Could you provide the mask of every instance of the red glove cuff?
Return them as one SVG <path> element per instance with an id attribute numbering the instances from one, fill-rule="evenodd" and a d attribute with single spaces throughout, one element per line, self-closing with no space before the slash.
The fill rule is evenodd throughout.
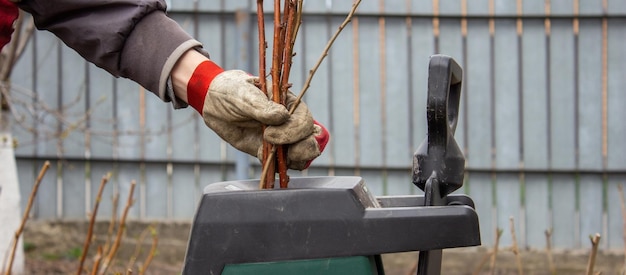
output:
<path id="1" fill-rule="evenodd" d="M 315 138 L 319 146 L 320 154 L 322 153 L 330 139 L 330 135 L 327 129 L 320 123 L 315 120 L 314 119 L 314 124 L 320 126 L 321 130 L 320 134 L 315 136 Z M 307 162 L 304 169 L 308 168 L 310 166 L 314 159 L 312 159 Z"/>
<path id="2" fill-rule="evenodd" d="M 18 15 L 18 9 L 16 5 L 8 0 L 0 0 L 0 50 L 11 40 L 11 36 L 13 32 L 13 22 L 17 19 Z"/>
<path id="3" fill-rule="evenodd" d="M 188 104 L 190 105 L 201 114 L 204 103 L 205 98 L 209 87 L 214 78 L 221 73 L 225 71 L 216 64 L 211 61 L 204 61 L 196 67 L 187 85 L 187 96 Z"/>

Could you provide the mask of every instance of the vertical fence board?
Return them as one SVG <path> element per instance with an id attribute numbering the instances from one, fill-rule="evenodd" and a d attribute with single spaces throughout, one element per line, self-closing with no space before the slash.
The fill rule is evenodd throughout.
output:
<path id="1" fill-rule="evenodd" d="M 170 129 L 168 129 L 167 108 L 172 108 L 170 104 L 166 104 L 156 96 L 146 91 L 145 98 L 145 123 L 144 140 L 142 146 L 144 147 L 145 153 L 145 158 L 151 160 L 165 160 L 167 157 L 168 146 L 167 133 Z M 183 142 L 183 144 L 190 146 L 194 143 Z"/>
<path id="2" fill-rule="evenodd" d="M 117 149 L 118 156 L 123 159 L 133 159 L 140 156 L 141 138 L 138 133 L 140 128 L 139 125 L 139 113 L 140 109 L 139 102 L 139 93 L 143 92 L 139 86 L 129 80 L 120 78 L 116 80 L 117 84 L 117 114 L 116 121 L 120 134 L 118 138 L 119 142 L 119 145 Z"/>
<path id="3" fill-rule="evenodd" d="M 495 9 L 494 11 L 496 15 L 512 15 L 516 14 L 516 1 L 506 0 L 494 0 Z M 496 25 L 498 25 L 497 22 Z"/>
<path id="4" fill-rule="evenodd" d="M 607 226 L 608 236 L 606 236 L 609 249 L 622 251 L 625 245 L 623 237 L 624 228 L 623 224 L 624 222 L 621 211 L 621 204 L 618 189 L 618 185 L 622 185 L 626 193 L 625 183 L 626 181 L 626 175 L 613 175 L 609 177 L 607 187 L 608 194 L 607 211 L 608 221 Z"/>
<path id="5" fill-rule="evenodd" d="M 330 89 L 332 92 L 332 113 L 329 119 L 331 119 L 332 131 L 331 141 L 328 145 L 332 150 L 334 161 L 337 165 L 347 165 L 351 166 L 355 165 L 355 151 L 354 140 L 355 134 L 354 119 L 354 89 L 353 85 L 354 71 L 354 62 L 352 53 L 353 47 L 353 25 L 348 25 L 336 40 L 327 58 L 332 61 L 331 71 L 332 81 Z M 341 23 L 339 18 L 332 19 L 332 31 Z"/>
<path id="6" fill-rule="evenodd" d="M 573 14 L 573 1 L 569 0 L 550 0 L 551 10 L 551 14 L 556 15 L 569 15 Z M 585 1 L 580 1 L 583 2 Z"/>
<path id="7" fill-rule="evenodd" d="M 196 205 L 195 206 L 194 199 L 195 192 L 194 190 L 195 178 L 193 165 L 183 164 L 185 165 L 175 165 L 172 182 L 173 192 L 172 196 L 173 198 L 173 218 L 179 220 L 190 220 L 193 216 Z"/>
<path id="8" fill-rule="evenodd" d="M 529 247 L 538 248 L 545 247 L 546 243 L 545 235 L 544 231 L 552 227 L 549 217 L 549 199 L 548 186 L 549 182 L 546 175 L 542 173 L 543 174 L 529 174 L 525 175 L 525 208 L 526 212 L 525 219 L 526 245 Z"/>
<path id="9" fill-rule="evenodd" d="M 18 176 L 20 195 L 21 196 L 20 201 L 21 211 L 23 212 L 26 208 L 28 201 L 28 197 L 34 185 L 35 180 L 37 175 L 35 170 L 34 161 L 30 160 L 26 160 L 17 158 L 16 163 Z M 33 209 L 37 209 L 37 200 L 34 201 Z M 33 213 L 34 211 L 30 210 L 34 215 L 32 216 L 37 217 L 36 213 Z"/>
<path id="10" fill-rule="evenodd" d="M 330 85 L 330 60 L 326 60 L 320 66 L 316 73 L 312 83 L 306 95 L 306 102 L 310 110 L 317 120 L 324 125 L 328 125 L 331 120 L 329 111 L 330 95 L 329 89 Z M 329 34 L 329 21 L 324 17 L 312 17 L 305 23 L 303 23 L 299 35 L 306 36 L 306 43 L 304 53 L 303 52 L 305 68 L 312 68 L 317 61 L 325 46 L 331 34 Z M 316 164 L 329 164 L 331 160 L 330 154 L 323 154 L 316 159 Z"/>
<path id="11" fill-rule="evenodd" d="M 409 98 L 409 91 L 407 85 L 409 80 L 407 73 L 398 73 L 408 70 L 408 63 L 406 58 L 408 39 L 406 24 L 405 19 L 395 18 L 386 21 L 385 54 L 386 61 L 385 100 L 385 142 L 386 142 L 384 155 L 386 164 L 391 167 L 406 167 L 411 165 L 412 157 L 411 147 L 409 139 L 409 104 L 411 103 L 406 100 Z M 367 123 L 363 126 L 367 127 Z"/>
<path id="12" fill-rule="evenodd" d="M 86 204 L 85 201 L 86 197 L 85 179 L 86 181 L 85 172 L 85 167 L 84 162 L 72 161 L 63 162 L 63 168 L 62 175 L 63 181 L 62 208 L 63 218 L 77 219 L 81 219 L 85 218 L 87 212 L 85 208 Z"/>
<path id="13" fill-rule="evenodd" d="M 371 170 L 361 170 L 360 176 L 362 177 L 370 192 L 376 196 L 385 195 L 385 189 L 384 187 L 385 183 L 385 179 L 383 175 L 380 171 L 376 170 Z"/>
<path id="14" fill-rule="evenodd" d="M 511 20 L 497 20 L 496 24 L 494 49 L 495 53 L 495 88 L 496 92 L 495 101 L 495 111 L 497 115 L 495 119 L 496 143 L 496 168 L 514 169 L 519 167 L 520 156 L 519 147 L 519 126 L 518 76 L 512 68 L 518 68 L 518 59 L 513 57 L 517 51 L 517 37 L 515 31 L 515 22 Z M 520 197 L 519 175 L 499 173 L 496 179 L 497 216 L 498 226 L 503 229 L 509 229 L 509 217 L 513 217 L 516 222 L 517 233 L 519 229 Z M 501 244 L 505 246 L 512 243 L 511 234 L 503 234 Z"/>
<path id="15" fill-rule="evenodd" d="M 387 190 L 385 195 L 407 195 L 412 193 L 413 186 L 411 169 L 407 168 L 406 170 L 392 170 L 388 171 L 387 178 Z"/>
<path id="16" fill-rule="evenodd" d="M 546 43 L 543 20 L 525 20 L 522 41 L 522 70 L 523 130 L 523 164 L 526 169 L 545 170 L 548 166 L 548 126 L 547 119 L 548 115 L 547 70 L 545 65 L 547 56 Z M 546 242 L 544 232 L 551 227 L 549 213 L 549 180 L 545 173 L 539 174 L 525 174 L 525 191 L 524 196 L 526 241 L 528 246 L 535 247 L 544 247 Z"/>
<path id="17" fill-rule="evenodd" d="M 455 0 L 439 0 L 439 11 L 441 15 L 459 15 L 461 12 L 461 1 Z"/>
<path id="18" fill-rule="evenodd" d="M 512 173 L 499 173 L 496 177 L 496 192 L 497 222 L 497 226 L 507 232 L 501 236 L 500 245 L 504 246 L 508 246 L 512 244 L 512 238 L 510 231 L 509 219 L 512 217 L 515 222 L 515 228 L 516 232 L 520 232 L 520 207 L 521 203 L 520 198 L 520 188 L 519 175 Z M 518 236 L 517 235 L 519 241 L 519 234 Z"/>
<path id="19" fill-rule="evenodd" d="M 609 14 L 622 14 L 626 13 L 626 4 L 624 1 L 618 0 L 608 0 L 608 4 L 607 11 Z"/>
<path id="20" fill-rule="evenodd" d="M 412 122 L 413 124 L 409 126 L 413 130 L 412 134 L 413 138 L 410 142 L 414 152 L 426 137 L 427 130 L 426 109 L 427 105 L 428 73 L 428 64 L 430 59 L 430 55 L 434 52 L 433 31 L 432 20 L 426 19 L 413 19 L 411 27 L 411 41 L 412 48 L 408 50 L 412 51 L 411 70 L 414 74 L 409 76 L 413 90 L 411 95 L 412 99 L 410 112 L 413 117 Z M 366 86 L 361 86 L 365 89 Z"/>
<path id="21" fill-rule="evenodd" d="M 519 133 L 518 124 L 520 119 L 519 114 L 518 85 L 519 80 L 514 68 L 518 68 L 518 60 L 515 58 L 517 50 L 517 37 L 515 31 L 515 22 L 511 20 L 496 20 L 495 47 L 495 64 L 494 73 L 496 94 L 494 99 L 495 101 L 495 117 L 496 167 L 508 169 L 514 169 L 519 167 Z"/>
<path id="22" fill-rule="evenodd" d="M 626 117 L 626 109 L 622 107 L 626 101 L 626 94 L 622 91 L 626 84 L 626 80 L 623 73 L 626 71 L 626 53 L 623 49 L 623 41 L 626 41 L 626 31 L 623 27 L 626 23 L 626 19 L 608 19 L 608 73 L 607 77 L 608 93 L 607 111 L 608 123 L 608 130 L 607 128 L 608 140 L 607 165 L 608 169 L 624 169 L 626 165 L 626 145 L 623 141 L 623 138 L 626 134 L 626 125 L 621 118 Z M 617 185 L 626 183 L 626 178 L 622 175 L 614 175 L 609 178 L 608 191 L 607 214 L 609 222 L 609 240 L 608 238 L 609 248 L 623 248 L 624 244 L 622 240 L 622 214 L 619 207 L 620 203 L 617 191 Z M 608 4 L 618 5 L 618 2 L 626 9 L 626 5 L 619 1 L 613 1 Z M 614 6 L 609 9 L 615 9 L 618 7 Z"/>
<path id="23" fill-rule="evenodd" d="M 490 107 L 492 99 L 490 92 L 490 75 L 491 69 L 488 61 L 490 56 L 488 24 L 486 20 L 469 20 L 468 25 L 467 50 L 468 54 L 467 60 L 468 64 L 464 67 L 465 81 L 464 85 L 467 85 L 467 98 L 468 102 L 467 111 L 468 142 L 467 147 L 467 166 L 470 168 L 490 168 L 492 163 L 492 138 L 491 120 L 492 116 Z M 471 181 L 471 185 L 475 181 Z"/>
<path id="24" fill-rule="evenodd" d="M 14 148 L 16 156 L 32 156 L 35 152 L 35 131 L 34 127 L 36 124 L 35 119 L 32 114 L 29 114 L 28 109 L 29 105 L 33 102 L 33 97 L 35 93 L 34 80 L 35 78 L 33 74 L 33 61 L 35 58 L 33 39 L 30 39 L 24 50 L 23 54 L 17 62 L 14 68 L 11 77 L 11 88 L 10 95 L 12 99 L 9 101 L 13 114 L 12 130 L 13 139 L 18 142 L 18 146 Z"/>
<path id="25" fill-rule="evenodd" d="M 528 169 L 546 169 L 548 164 L 548 125 L 547 121 L 548 113 L 547 74 L 546 61 L 547 55 L 546 50 L 546 41 L 543 20 L 525 21 L 524 27 L 523 40 L 522 44 L 523 50 L 522 64 L 523 68 L 523 129 L 524 167 Z M 547 192 L 547 184 L 545 190 L 542 192 Z"/>
<path id="26" fill-rule="evenodd" d="M 626 28 L 622 27 L 626 24 L 626 20 L 622 19 L 611 19 L 608 23 L 608 73 L 607 77 L 608 93 L 607 111 L 608 119 L 608 125 L 610 125 L 607 130 L 608 136 L 608 153 L 607 157 L 608 163 L 608 169 L 626 169 L 626 143 L 624 143 L 624 136 L 626 136 L 626 123 L 623 123 L 623 118 L 626 117 L 626 109 L 623 104 L 626 102 L 626 93 L 623 92 L 623 88 L 626 87 L 626 78 L 623 76 L 626 71 L 626 51 L 624 51 L 623 42 L 626 41 Z"/>
<path id="27" fill-rule="evenodd" d="M 574 175 L 556 174 L 552 176 L 552 190 L 551 195 L 553 218 L 553 236 L 552 238 L 554 247 L 566 247 L 577 248 L 578 237 L 576 235 L 576 209 L 575 204 L 576 190 L 575 186 L 576 182 Z"/>
<path id="28" fill-rule="evenodd" d="M 545 0 L 543 1 L 523 1 L 523 5 L 522 10 L 524 15 L 544 15 L 545 13 Z"/>
<path id="29" fill-rule="evenodd" d="M 550 97 L 551 104 L 550 109 L 552 161 L 551 166 L 555 169 L 573 169 L 575 166 L 575 142 L 574 137 L 575 133 L 574 108 L 574 56 L 572 22 L 569 20 L 552 20 L 552 29 L 550 49 L 550 90 L 551 88 Z M 561 41 L 567 41 L 567 43 L 561 43 Z"/>
<path id="30" fill-rule="evenodd" d="M 590 248 L 589 236 L 596 233 L 603 234 L 603 205 L 604 201 L 603 196 L 603 183 L 601 175 L 580 175 L 580 225 L 580 242 L 583 248 Z"/>
<path id="31" fill-rule="evenodd" d="M 602 1 L 579 1 L 580 9 L 580 14 L 601 14 L 602 12 Z"/>
<path id="32" fill-rule="evenodd" d="M 83 157 L 85 152 L 85 134 L 84 136 L 85 121 L 88 110 L 86 110 L 86 78 L 87 74 L 86 69 L 86 61 L 72 49 L 63 45 L 62 50 L 61 82 L 62 88 L 62 113 L 66 121 L 63 125 L 61 135 L 63 155 L 67 157 Z"/>
<path id="33" fill-rule="evenodd" d="M 407 0 L 383 0 L 384 12 L 387 13 L 402 13 L 406 12 L 406 4 Z M 342 0 L 336 1 L 338 0 L 334 1 L 339 2 Z M 345 1 L 348 2 L 354 2 L 352 1 Z M 371 1 L 374 2 L 376 1 Z"/>
<path id="34" fill-rule="evenodd" d="M 422 14 L 428 14 L 432 13 L 433 9 L 433 1 L 413 0 L 411 0 L 411 10 L 413 13 Z M 484 0 L 480 0 L 478 1 L 482 1 Z"/>
<path id="35" fill-rule="evenodd" d="M 359 82 L 359 87 L 371 87 L 360 91 L 360 115 L 361 120 L 360 131 L 360 164 L 366 166 L 377 166 L 382 164 L 382 158 L 383 154 L 381 146 L 382 142 L 382 123 L 380 115 L 381 111 L 380 96 L 380 57 L 380 43 L 371 43 L 371 36 L 379 33 L 378 20 L 369 18 L 363 18 L 359 20 L 359 38 L 360 68 L 370 68 L 366 71 L 360 69 Z"/>
<path id="36" fill-rule="evenodd" d="M 167 164 L 157 163 L 152 164 L 150 163 L 145 165 L 146 172 L 145 177 L 145 196 L 146 200 L 145 205 L 145 218 L 152 219 L 165 218 L 168 214 L 168 193 L 168 183 L 169 179 L 167 173 Z"/>
<path id="37" fill-rule="evenodd" d="M 578 133 L 579 146 L 578 150 L 579 168 L 584 169 L 598 170 L 602 169 L 602 95 L 596 91 L 602 91 L 602 44 L 596 41 L 602 41 L 601 20 L 583 20 L 580 22 L 579 47 L 577 54 L 579 61 L 578 83 L 579 91 L 578 105 L 579 129 Z M 580 234 L 580 241 L 584 248 L 589 246 L 588 235 L 597 233 L 602 234 L 603 226 L 602 222 L 603 210 L 603 181 L 601 175 L 580 175 L 580 219 L 581 223 Z"/>
<path id="38" fill-rule="evenodd" d="M 89 131 L 91 135 L 90 142 L 90 150 L 92 158 L 111 158 L 113 154 L 113 141 L 116 137 L 114 131 L 114 120 L 115 120 L 113 108 L 114 104 L 114 87 L 115 81 L 113 77 L 105 71 L 93 65 L 89 65 L 89 70 L 90 88 L 91 93 L 89 103 L 91 112 L 89 117 L 90 129 Z"/>
<path id="39" fill-rule="evenodd" d="M 493 244 L 495 240 L 495 236 L 494 232 L 495 226 L 499 226 L 495 222 L 496 218 L 493 215 L 493 208 L 494 204 L 493 197 L 493 191 L 492 177 L 490 173 L 476 172 L 472 172 L 467 175 L 466 180 L 470 187 L 469 194 L 475 203 L 475 207 L 479 217 L 479 222 L 481 230 L 481 239 L 482 245 L 488 246 Z"/>
<path id="40" fill-rule="evenodd" d="M 35 112 L 38 118 L 36 127 L 37 133 L 37 151 L 39 155 L 54 156 L 57 154 L 57 142 L 55 137 L 58 133 L 58 123 L 53 114 L 57 111 L 58 105 L 58 83 L 59 81 L 57 72 L 58 70 L 58 47 L 60 47 L 61 42 L 56 39 L 52 34 L 44 32 L 37 32 L 32 35 L 37 36 L 36 45 L 37 57 L 36 55 L 37 84 L 35 88 L 36 100 Z"/>

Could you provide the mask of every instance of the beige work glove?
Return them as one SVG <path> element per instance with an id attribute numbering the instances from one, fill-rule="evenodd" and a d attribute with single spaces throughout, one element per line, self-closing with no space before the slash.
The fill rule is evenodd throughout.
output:
<path id="1" fill-rule="evenodd" d="M 207 126 L 213 130 L 224 140 L 239 150 L 261 159 L 263 139 L 273 144 L 287 144 L 287 164 L 290 169 L 302 170 L 308 167 L 311 161 L 320 155 L 328 141 L 328 133 L 325 128 L 314 121 L 307 106 L 302 101 L 298 106 L 293 114 L 289 115 L 287 108 L 268 99 L 254 84 L 258 79 L 241 70 L 231 70 L 217 73 L 210 82 L 201 109 L 202 116 Z M 288 108 L 296 101 L 296 97 L 289 92 L 286 99 Z M 268 125 L 264 132 L 263 125 Z"/>

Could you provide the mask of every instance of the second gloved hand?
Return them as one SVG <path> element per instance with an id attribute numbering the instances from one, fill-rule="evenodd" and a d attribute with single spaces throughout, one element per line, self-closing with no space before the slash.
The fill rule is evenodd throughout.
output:
<path id="1" fill-rule="evenodd" d="M 285 107 L 268 99 L 253 83 L 259 79 L 239 70 L 224 71 L 211 61 L 205 61 L 197 67 L 187 86 L 187 91 L 189 104 L 201 113 L 207 126 L 213 130 L 223 139 L 236 148 L 260 159 L 262 150 L 263 139 L 274 144 L 288 144 L 288 168 L 299 170 L 307 168 L 311 161 L 321 154 L 328 140 L 328 132 L 324 127 L 314 122 L 310 112 L 305 103 L 300 103 L 291 116 Z M 294 103 L 296 98 L 293 94 L 289 93 L 286 100 L 288 106 Z M 268 125 L 263 133 L 263 125 Z"/>

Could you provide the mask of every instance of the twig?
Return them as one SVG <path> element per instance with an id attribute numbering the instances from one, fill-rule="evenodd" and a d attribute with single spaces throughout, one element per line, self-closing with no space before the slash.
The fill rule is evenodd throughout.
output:
<path id="1" fill-rule="evenodd" d="M 619 183 L 618 187 L 617 185 L 620 198 L 621 211 L 622 215 L 623 223 L 623 232 L 624 252 L 624 262 L 622 270 L 622 274 L 626 274 L 626 199 L 624 196 L 623 185 Z"/>
<path id="2" fill-rule="evenodd" d="M 94 264 L 92 268 L 91 275 L 96 275 L 100 265 L 100 263 L 102 259 L 103 254 L 103 250 L 102 246 L 98 246 L 97 252 L 94 258 Z"/>
<path id="3" fill-rule="evenodd" d="M 146 274 L 145 273 L 153 258 L 156 255 L 158 243 L 158 236 L 155 228 L 151 226 L 152 244 L 152 245 L 148 255 L 139 271 L 140 275 Z"/>
<path id="4" fill-rule="evenodd" d="M 119 222 L 119 225 L 117 233 L 116 238 L 108 254 L 104 260 L 100 269 L 100 274 L 106 274 L 106 272 L 112 262 L 121 243 L 122 236 L 126 226 L 125 222 L 127 217 L 128 212 L 134 201 L 133 199 L 133 195 L 136 184 L 137 183 L 133 180 L 130 185 L 130 189 L 128 199 L 124 210 Z"/>
<path id="5" fill-rule="evenodd" d="M 342 23 L 331 38 L 327 43 L 321 55 L 318 59 L 316 63 L 310 71 L 309 69 L 309 73 L 303 87 L 296 100 L 290 109 L 290 114 L 293 114 L 296 108 L 300 103 L 302 98 L 310 86 L 312 78 L 323 61 L 328 54 L 329 51 L 337 37 L 352 19 L 356 10 L 361 2 L 361 0 L 356 0 L 353 4 L 351 10 Z"/>
<path id="6" fill-rule="evenodd" d="M 599 243 L 601 237 L 600 234 L 596 233 L 596 234 L 592 236 L 590 235 L 589 237 L 592 244 L 592 250 L 589 259 L 586 272 L 587 275 L 594 275 L 593 271 L 597 254 Z"/>
<path id="7" fill-rule="evenodd" d="M 125 274 L 126 275 L 132 275 L 133 271 L 132 273 L 132 269 L 128 268 Z"/>
<path id="8" fill-rule="evenodd" d="M 518 272 L 518 274 L 523 275 L 523 270 L 521 258 L 518 245 L 516 238 L 514 221 L 513 217 L 510 217 L 510 229 L 512 238 L 512 242 L 513 242 L 511 250 L 515 256 Z"/>
<path id="9" fill-rule="evenodd" d="M 13 263 L 19 239 L 23 231 L 25 225 L 28 219 L 31 208 L 35 197 L 36 197 L 38 189 L 43 177 L 47 171 L 50 165 L 50 161 L 45 161 L 37 177 L 34 185 L 28 200 L 27 206 L 22 219 L 19 227 L 15 233 L 10 252 L 7 269 L 5 271 L 5 275 L 11 274 L 12 270 Z"/>
<path id="10" fill-rule="evenodd" d="M 107 232 L 106 241 L 103 250 L 104 254 L 107 254 L 111 246 L 111 242 L 115 227 L 117 218 L 117 211 L 119 203 L 119 193 L 120 192 L 116 191 L 113 196 L 112 199 L 112 213 L 111 218 Z"/>
<path id="11" fill-rule="evenodd" d="M 494 248 L 492 252 L 490 266 L 490 273 L 491 275 L 495 274 L 496 260 L 499 247 L 499 242 L 501 237 L 503 233 L 503 230 L 498 228 L 496 228 L 496 240 L 494 246 Z"/>
<path id="12" fill-rule="evenodd" d="M 483 256 L 481 259 L 481 260 L 476 268 L 472 274 L 475 275 L 479 275 L 487 261 L 491 258 L 492 254 L 493 254 L 492 251 L 487 251 Z"/>
<path id="13" fill-rule="evenodd" d="M 94 206 L 91 215 L 87 234 L 81 255 L 81 257 L 77 271 L 77 275 L 82 274 L 84 262 L 89 250 L 89 247 L 92 241 L 93 233 L 93 229 L 99 206 L 104 188 L 112 174 L 108 173 L 102 177 L 101 181 Z"/>
<path id="14" fill-rule="evenodd" d="M 552 228 L 545 230 L 546 242 L 546 250 L 548 262 L 549 270 L 550 274 L 555 275 L 556 273 L 556 269 L 554 264 L 551 246 L 551 244 Z"/>
<path id="15" fill-rule="evenodd" d="M 487 261 L 487 260 L 491 258 L 491 265 L 492 265 L 491 269 L 494 270 L 495 266 L 494 265 L 495 257 L 498 250 L 499 242 L 503 232 L 503 230 L 496 228 L 495 244 L 493 250 L 491 251 L 487 251 L 472 274 L 475 275 L 479 275 L 482 270 Z"/>
<path id="16" fill-rule="evenodd" d="M 136 247 L 135 245 L 135 250 L 132 255 L 129 259 L 127 266 L 127 269 L 131 269 L 140 255 L 142 250 L 142 246 L 145 238 L 150 231 L 150 227 L 146 227 L 140 234 L 137 240 Z"/>

